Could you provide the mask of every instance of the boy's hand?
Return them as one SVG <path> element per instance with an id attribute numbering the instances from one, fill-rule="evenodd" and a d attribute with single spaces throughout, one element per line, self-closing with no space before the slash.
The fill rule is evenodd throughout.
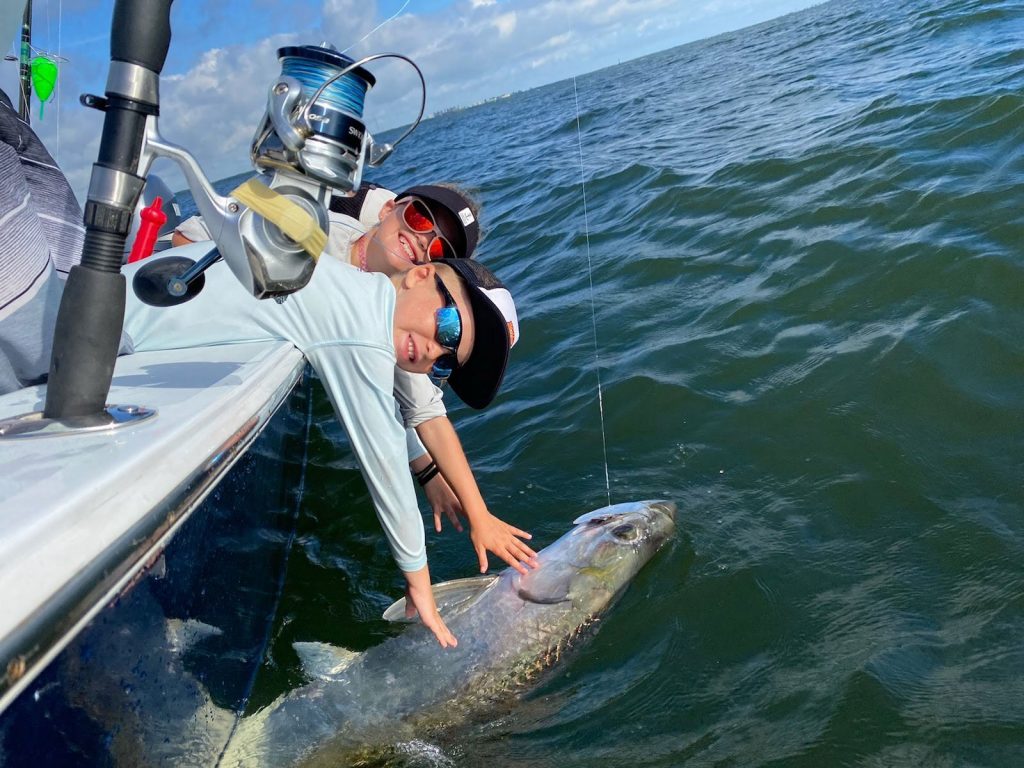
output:
<path id="1" fill-rule="evenodd" d="M 418 571 L 405 573 L 407 581 L 406 598 L 406 618 L 412 618 L 418 613 L 423 624 L 432 631 L 442 648 L 456 647 L 458 643 L 456 638 L 446 626 L 438 611 L 431 588 L 428 570 L 426 566 Z"/>
<path id="2" fill-rule="evenodd" d="M 532 539 L 531 534 L 508 524 L 487 512 L 471 522 L 470 537 L 478 557 L 481 573 L 485 573 L 488 569 L 487 551 L 491 552 L 524 576 L 528 573 L 525 563 L 534 568 L 539 567 L 536 552 L 519 539 Z"/>
<path id="3" fill-rule="evenodd" d="M 461 532 L 463 528 L 458 516 L 464 514 L 461 503 L 443 476 L 439 473 L 424 486 L 424 493 L 433 511 L 434 524 L 436 533 L 442 531 L 442 514 L 446 515 L 456 531 Z"/>

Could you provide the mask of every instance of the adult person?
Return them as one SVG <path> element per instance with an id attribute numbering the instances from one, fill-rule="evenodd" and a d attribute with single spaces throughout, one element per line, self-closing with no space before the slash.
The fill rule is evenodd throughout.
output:
<path id="1" fill-rule="evenodd" d="M 144 304 L 128 291 L 124 333 L 133 352 L 277 339 L 288 340 L 301 350 L 317 372 L 348 435 L 394 557 L 406 579 L 409 602 L 444 648 L 457 644 L 438 613 L 430 587 L 423 530 L 410 475 L 405 471 L 406 441 L 403 426 L 396 417 L 393 390 L 396 365 L 406 372 L 446 377 L 459 398 L 483 406 L 492 400 L 501 385 L 511 345 L 518 333 L 518 319 L 510 292 L 491 272 L 473 260 L 455 259 L 414 266 L 391 277 L 378 273 L 366 273 L 335 259 L 321 259 L 308 284 L 283 302 L 253 300 L 222 261 L 207 270 L 205 289 L 188 303 L 160 309 Z M 125 267 L 129 280 L 140 265 Z"/>
<path id="2" fill-rule="evenodd" d="M 85 234 L 82 211 L 64 175 L 29 125 L 21 119 L 6 93 L 0 91 L 0 202 L 0 395 L 43 381 L 48 374 L 54 328 L 64 283 L 70 268 L 80 260 Z"/>
<path id="3" fill-rule="evenodd" d="M 451 184 L 416 185 L 396 195 L 380 186 L 364 185 L 351 197 L 334 195 L 331 202 L 329 240 L 323 254 L 367 272 L 378 272 L 392 276 L 416 264 L 430 263 L 434 258 L 468 258 L 474 253 L 479 237 L 479 212 L 477 204 L 466 192 Z M 412 375 L 399 369 L 395 376 L 395 394 L 404 424 L 411 429 L 408 444 L 409 465 L 425 493 L 433 511 L 435 531 L 440 532 L 444 515 L 461 532 L 460 513 L 470 521 L 470 538 L 482 573 L 487 570 L 489 551 L 523 574 L 536 553 L 521 540 L 531 538 L 529 533 L 511 525 L 492 514 L 485 503 L 454 427 L 448 418 L 440 388 L 421 375 Z M 171 242 L 181 244 L 211 237 L 201 217 L 193 217 L 179 225 Z"/>

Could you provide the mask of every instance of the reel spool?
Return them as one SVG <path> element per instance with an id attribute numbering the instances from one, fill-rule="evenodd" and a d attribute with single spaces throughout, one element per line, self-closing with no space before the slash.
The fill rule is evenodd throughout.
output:
<path id="1" fill-rule="evenodd" d="M 292 171 L 315 180 L 341 192 L 349 192 L 359 187 L 364 162 L 372 141 L 362 120 L 365 94 L 377 83 L 372 74 L 327 44 L 319 46 L 290 46 L 277 50 L 283 68 L 280 77 L 271 85 L 266 112 L 253 140 L 250 156 L 255 167 Z"/>

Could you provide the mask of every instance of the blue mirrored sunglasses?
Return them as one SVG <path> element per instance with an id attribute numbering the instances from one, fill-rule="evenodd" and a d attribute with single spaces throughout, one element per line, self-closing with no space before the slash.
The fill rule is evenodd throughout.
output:
<path id="1" fill-rule="evenodd" d="M 447 380 L 458 365 L 457 354 L 458 347 L 461 340 L 462 328 L 461 316 L 454 299 L 439 275 L 435 274 L 436 284 L 445 304 L 435 312 L 436 326 L 435 338 L 440 345 L 449 351 L 434 362 L 430 375 L 439 385 Z"/>

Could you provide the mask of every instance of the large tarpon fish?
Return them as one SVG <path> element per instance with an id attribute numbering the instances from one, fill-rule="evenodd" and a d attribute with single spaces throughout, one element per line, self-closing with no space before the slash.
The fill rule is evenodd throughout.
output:
<path id="1" fill-rule="evenodd" d="M 355 750 L 368 745 L 392 745 L 412 736 L 418 725 L 451 722 L 519 687 L 549 665 L 622 593 L 633 577 L 674 533 L 676 506 L 663 500 L 615 504 L 578 517 L 570 531 L 539 553 L 540 567 L 523 576 L 510 567 L 496 576 L 471 578 L 436 587 L 441 614 L 460 642 L 455 649 L 441 649 L 432 634 L 420 624 L 358 655 L 316 644 L 296 644 L 296 648 L 317 679 L 285 695 L 261 711 L 240 720 L 219 766 L 337 765 Z M 404 613 L 399 602 L 385 616 Z"/>

